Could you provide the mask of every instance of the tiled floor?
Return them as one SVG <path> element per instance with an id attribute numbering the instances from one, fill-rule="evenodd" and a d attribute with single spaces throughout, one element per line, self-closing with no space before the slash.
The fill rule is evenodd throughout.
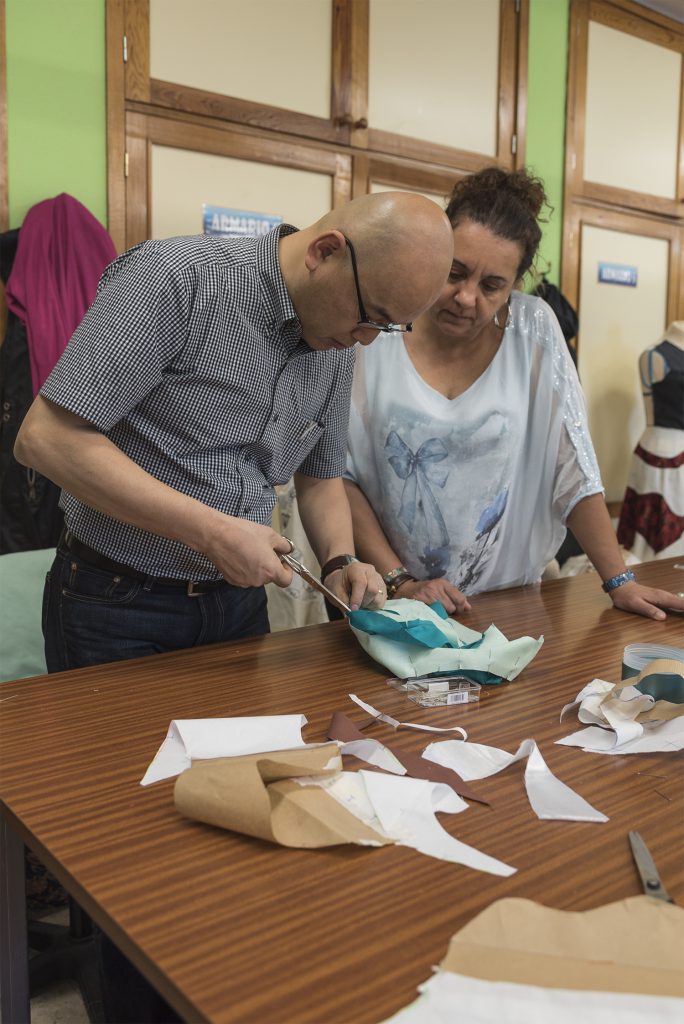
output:
<path id="1" fill-rule="evenodd" d="M 89 1024 L 89 1018 L 83 1001 L 78 986 L 72 982 L 64 981 L 46 987 L 38 994 L 31 998 L 31 1024 Z M 68 924 L 68 912 L 66 908 L 43 919 L 54 924 Z"/>
<path id="2" fill-rule="evenodd" d="M 63 982 L 47 988 L 38 995 L 31 999 L 31 1024 L 88 1024 L 89 1018 L 78 987 L 68 982 Z"/>

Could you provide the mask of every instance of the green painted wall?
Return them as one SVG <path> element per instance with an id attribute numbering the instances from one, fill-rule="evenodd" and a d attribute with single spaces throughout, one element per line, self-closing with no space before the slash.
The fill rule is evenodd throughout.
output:
<path id="1" fill-rule="evenodd" d="M 538 262 L 539 270 L 550 264 L 551 268 L 547 275 L 555 284 L 559 284 L 562 234 L 565 120 L 567 65 L 568 22 L 568 0 L 530 0 L 529 33 L 527 132 L 526 149 L 526 165 L 544 181 L 549 200 L 554 209 L 544 229 Z"/>
<path id="2" fill-rule="evenodd" d="M 82 202 L 106 226 L 106 135 L 105 24 L 104 0 L 6 0 L 7 90 L 8 128 L 8 183 L 10 227 L 19 227 L 30 205 L 67 191 Z"/>

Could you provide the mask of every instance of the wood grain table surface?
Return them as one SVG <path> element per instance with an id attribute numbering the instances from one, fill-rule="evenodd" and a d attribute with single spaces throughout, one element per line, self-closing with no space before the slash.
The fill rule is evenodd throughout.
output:
<path id="1" fill-rule="evenodd" d="M 559 724 L 559 712 L 593 676 L 619 681 L 624 646 L 635 641 L 684 645 L 684 618 L 672 614 L 661 624 L 614 610 L 592 574 L 475 598 L 462 623 L 482 631 L 493 621 L 508 637 L 545 635 L 545 643 L 535 659 L 513 683 L 483 688 L 480 703 L 461 708 L 421 709 L 385 684 L 389 673 L 366 656 L 343 621 L 254 639 L 5 684 L 0 691 L 0 811 L 6 826 L 29 846 L 186 1020 L 218 1022 L 379 1022 L 411 1001 L 446 951 L 450 936 L 496 898 L 520 895 L 560 909 L 583 910 L 641 892 L 626 833 L 638 828 L 651 849 L 666 887 L 677 902 L 684 904 L 684 797 L 682 753 L 606 756 L 553 744 L 579 727 L 575 713 Z M 143 788 L 138 784 L 173 719 L 287 713 L 306 714 L 305 740 L 323 741 L 332 710 L 340 709 L 359 722 L 364 714 L 347 699 L 350 691 L 402 720 L 466 727 L 470 740 L 514 750 L 525 737 L 536 739 L 551 770 L 611 819 L 605 825 L 537 820 L 526 798 L 521 763 L 476 785 L 492 806 L 473 804 L 463 814 L 439 816 L 445 828 L 463 841 L 518 868 L 511 878 L 500 878 L 429 858 L 400 846 L 372 849 L 348 846 L 312 851 L 291 850 L 182 819 L 173 807 L 173 779 Z M 669 560 L 638 567 L 640 581 L 684 592 L 684 573 Z M 373 724 L 366 734 L 420 752 L 434 736 Z"/>

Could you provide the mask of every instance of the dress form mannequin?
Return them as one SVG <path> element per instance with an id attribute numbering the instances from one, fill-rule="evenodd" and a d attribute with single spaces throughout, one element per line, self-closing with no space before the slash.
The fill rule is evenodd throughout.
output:
<path id="1" fill-rule="evenodd" d="M 674 321 L 655 345 L 644 351 L 639 359 L 639 370 L 643 391 L 647 427 L 635 451 L 618 527 L 618 540 L 640 560 L 684 555 L 684 321 Z"/>

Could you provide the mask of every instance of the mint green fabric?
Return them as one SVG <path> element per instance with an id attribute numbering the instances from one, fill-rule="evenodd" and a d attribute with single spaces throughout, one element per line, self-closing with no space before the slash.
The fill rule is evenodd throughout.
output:
<path id="1" fill-rule="evenodd" d="M 53 561 L 55 552 L 51 549 L 12 553 L 0 556 L 0 682 L 46 673 L 41 622 L 42 599 L 45 577 Z"/>
<path id="2" fill-rule="evenodd" d="M 449 618 L 441 605 L 428 606 L 418 601 L 400 599 L 387 602 L 383 609 L 377 612 L 365 610 L 350 613 L 348 617 L 351 629 L 366 652 L 398 678 L 412 678 L 423 675 L 459 672 L 480 683 L 495 684 L 515 678 L 534 657 L 543 643 L 543 637 L 536 639 L 525 637 L 510 641 L 492 624 L 484 633 L 476 632 Z"/>

